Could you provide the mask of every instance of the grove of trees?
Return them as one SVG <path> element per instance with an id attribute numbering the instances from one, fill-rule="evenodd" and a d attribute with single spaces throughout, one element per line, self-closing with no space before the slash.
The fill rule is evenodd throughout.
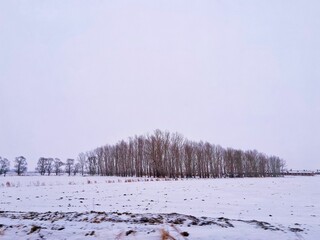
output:
<path id="1" fill-rule="evenodd" d="M 282 175 L 285 165 L 285 161 L 276 156 L 270 156 L 255 150 L 242 150 L 230 148 L 226 148 L 206 142 L 197 142 L 188 140 L 178 133 L 164 132 L 156 129 L 153 134 L 142 135 L 129 138 L 127 141 L 123 140 L 113 145 L 106 145 L 87 152 L 83 152 L 79 154 L 77 160 L 69 159 L 64 163 L 58 158 L 48 158 L 42 157 L 38 160 L 36 170 L 40 175 L 51 174 L 59 175 L 64 172 L 69 175 L 84 174 L 105 176 L 146 177 L 169 178 L 211 178 L 234 177 L 274 177 Z M 14 170 L 19 176 L 27 171 L 27 162 L 25 157 L 20 156 L 15 158 L 14 163 Z M 8 159 L 0 157 L 0 175 L 6 175 L 10 168 L 10 163 Z"/>
<path id="2" fill-rule="evenodd" d="M 196 142 L 186 139 L 181 135 L 177 133 L 173 133 L 156 130 L 152 135 L 146 135 L 136 136 L 125 141 L 123 140 L 114 145 L 106 145 L 87 152 L 79 154 L 77 170 L 83 174 L 86 172 L 91 175 L 116 176 L 161 177 L 176 178 L 182 177 L 192 178 L 196 177 L 203 178 L 242 177 L 256 177 L 279 176 L 285 166 L 285 161 L 276 156 L 269 156 L 256 150 L 249 150 L 245 151 L 231 148 L 226 148 L 206 142 Z M 73 161 L 67 168 L 69 176 L 72 171 Z"/>

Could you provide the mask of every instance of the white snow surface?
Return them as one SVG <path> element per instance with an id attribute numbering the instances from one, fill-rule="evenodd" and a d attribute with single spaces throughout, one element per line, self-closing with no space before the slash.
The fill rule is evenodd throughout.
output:
<path id="1" fill-rule="evenodd" d="M 176 239 L 312 239 L 319 239 L 320 233 L 320 176 L 306 177 L 254 178 L 214 179 L 184 179 L 172 180 L 135 178 L 76 176 L 9 176 L 0 178 L 0 239 L 161 239 L 164 230 Z M 191 224 L 190 215 L 200 220 L 198 224 Z M 184 218 L 185 222 L 174 224 L 171 220 Z M 140 220 L 144 217 L 148 219 L 164 219 L 159 222 Z M 187 232 L 190 236 L 182 236 L 180 232 Z M 174 215 L 165 215 L 171 213 L 178 213 Z M 67 214 L 60 217 L 59 213 Z"/>

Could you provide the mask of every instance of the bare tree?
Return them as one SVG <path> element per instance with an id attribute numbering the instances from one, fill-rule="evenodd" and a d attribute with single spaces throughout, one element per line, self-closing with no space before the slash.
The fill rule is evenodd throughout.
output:
<path id="1" fill-rule="evenodd" d="M 61 168 L 64 164 L 63 163 L 59 158 L 55 158 L 54 161 L 53 166 L 55 174 L 58 175 L 61 173 Z"/>
<path id="2" fill-rule="evenodd" d="M 178 133 L 175 133 L 171 135 L 171 137 L 170 142 L 171 140 L 170 149 L 170 171 L 169 175 L 171 178 L 184 177 L 183 161 L 183 142 L 185 141 L 182 135 Z"/>
<path id="3" fill-rule="evenodd" d="M 16 157 L 14 163 L 14 169 L 15 171 L 18 175 L 19 176 L 25 172 L 27 171 L 27 165 L 26 158 L 22 156 L 18 156 L 20 157 Z"/>
<path id="4" fill-rule="evenodd" d="M 10 163 L 8 159 L 4 158 L 1 158 L 0 156 L 0 175 L 2 175 L 2 173 L 5 177 L 10 168 Z"/>
<path id="5" fill-rule="evenodd" d="M 104 175 L 109 176 L 113 176 L 114 174 L 115 164 L 113 156 L 113 151 L 114 147 L 107 145 L 103 147 L 104 151 L 103 149 L 104 157 L 103 155 L 104 161 L 104 165 L 105 165 L 104 169 L 105 171 Z"/>
<path id="6" fill-rule="evenodd" d="M 192 178 L 190 177 L 194 176 L 194 148 L 192 142 L 188 141 L 186 141 L 184 145 L 184 157 L 185 163 L 186 177 L 188 178 Z"/>
<path id="7" fill-rule="evenodd" d="M 135 159 L 136 163 L 135 163 L 137 175 L 139 177 L 146 175 L 146 167 L 144 163 L 145 161 L 145 157 L 146 157 L 144 153 L 145 145 L 145 137 L 143 136 L 138 136 L 140 137 L 135 137 L 134 143 L 135 147 Z"/>
<path id="8" fill-rule="evenodd" d="M 52 172 L 54 168 L 54 162 L 53 158 L 47 158 L 46 161 L 46 171 L 49 176 Z"/>
<path id="9" fill-rule="evenodd" d="M 104 168 L 104 164 L 103 162 L 104 158 L 103 147 L 100 147 L 94 150 L 94 152 L 97 160 L 96 167 L 96 173 L 99 175 L 103 175 L 104 171 L 105 172 Z"/>
<path id="10" fill-rule="evenodd" d="M 37 163 L 37 166 L 35 170 L 41 174 L 39 175 L 44 175 L 46 171 L 46 163 L 47 159 L 43 157 L 40 157 Z"/>
<path id="11" fill-rule="evenodd" d="M 79 170 L 82 176 L 84 175 L 86 166 L 86 154 L 82 153 L 81 152 L 78 156 Z"/>
<path id="12" fill-rule="evenodd" d="M 88 173 L 91 175 L 95 175 L 97 172 L 97 158 L 95 154 L 93 153 L 95 152 L 88 152 L 87 155 L 88 155 L 87 159 L 88 165 L 87 164 L 88 169 Z"/>
<path id="13" fill-rule="evenodd" d="M 73 175 L 75 175 L 79 172 L 80 168 L 80 163 L 76 163 L 73 168 Z"/>
<path id="14" fill-rule="evenodd" d="M 234 162 L 235 176 L 238 177 L 242 177 L 244 176 L 243 163 L 243 155 L 244 157 L 243 151 L 239 150 L 235 150 L 233 154 Z"/>
<path id="15" fill-rule="evenodd" d="M 67 159 L 66 163 L 65 166 L 66 164 L 66 169 L 65 169 L 67 174 L 70 176 L 73 170 L 74 164 L 74 159 Z"/>

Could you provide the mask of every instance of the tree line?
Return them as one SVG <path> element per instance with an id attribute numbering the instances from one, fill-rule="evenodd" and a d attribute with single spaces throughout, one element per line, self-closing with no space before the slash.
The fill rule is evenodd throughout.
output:
<path id="1" fill-rule="evenodd" d="M 41 174 L 39 175 L 46 175 L 44 174 L 50 175 L 52 174 L 59 175 L 63 173 L 67 173 L 69 176 L 72 175 L 76 175 L 79 171 L 80 170 L 79 163 L 75 163 L 74 159 L 67 159 L 65 163 L 63 162 L 58 158 L 50 158 L 40 157 L 37 163 L 37 166 L 35 170 Z M 64 165 L 64 170 L 63 168 Z M 84 176 L 84 171 L 83 174 Z"/>
<path id="2" fill-rule="evenodd" d="M 58 158 L 44 157 L 40 157 L 37 163 L 36 171 L 41 175 L 49 175 L 53 174 L 58 175 L 65 173 L 69 175 L 82 174 L 109 176 L 139 177 L 176 178 L 211 178 L 234 177 L 258 177 L 281 176 L 285 166 L 285 161 L 276 156 L 269 156 L 256 150 L 249 150 L 245 151 L 231 148 L 226 148 L 206 142 L 197 142 L 188 140 L 178 133 L 164 132 L 156 129 L 153 134 L 142 135 L 129 138 L 127 141 L 123 140 L 113 145 L 108 144 L 87 152 L 83 152 L 78 155 L 77 160 L 68 159 L 64 163 Z M 19 175 L 23 174 L 27 169 L 27 163 L 25 157 L 21 156 L 14 159 L 14 171 Z M 5 158 L 0 158 L 0 174 L 6 175 L 10 168 L 10 162 Z"/>
<path id="3" fill-rule="evenodd" d="M 76 175 L 79 172 L 78 169 L 79 164 L 77 162 L 75 165 L 74 159 L 67 159 L 65 163 L 63 162 L 58 158 L 50 158 L 40 157 L 37 163 L 37 168 L 36 166 L 35 171 L 39 173 L 41 175 L 46 175 L 44 174 L 51 175 L 53 172 L 55 175 L 59 175 L 64 173 Z M 25 157 L 24 156 L 20 156 L 15 158 L 14 163 L 13 169 L 12 169 L 18 176 L 22 175 L 27 172 L 27 161 Z M 6 158 L 2 158 L 0 155 L 0 175 L 2 175 L 6 176 L 6 175 L 10 170 L 10 161 Z M 65 169 L 62 169 L 64 165 Z"/>
<path id="4" fill-rule="evenodd" d="M 188 140 L 178 133 L 173 133 L 156 130 L 152 135 L 142 135 L 129 138 L 127 141 L 123 140 L 114 145 L 105 145 L 84 153 L 80 153 L 77 160 L 77 170 L 82 174 L 87 173 L 91 175 L 114 176 L 121 176 L 131 177 L 133 176 L 142 177 L 195 178 L 193 177 L 206 178 L 239 177 L 256 177 L 279 176 L 285 166 L 285 161 L 276 156 L 269 156 L 256 150 L 249 150 L 245 151 L 231 148 L 226 148 L 206 142 L 196 142 Z"/>

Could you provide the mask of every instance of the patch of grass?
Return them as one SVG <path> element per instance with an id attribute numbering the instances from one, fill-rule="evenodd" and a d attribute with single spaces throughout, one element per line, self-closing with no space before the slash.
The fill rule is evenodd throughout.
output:
<path id="1" fill-rule="evenodd" d="M 163 229 L 161 229 L 160 232 L 161 234 L 160 239 L 163 240 L 176 240 L 174 237 L 169 234 L 169 232 Z"/>

